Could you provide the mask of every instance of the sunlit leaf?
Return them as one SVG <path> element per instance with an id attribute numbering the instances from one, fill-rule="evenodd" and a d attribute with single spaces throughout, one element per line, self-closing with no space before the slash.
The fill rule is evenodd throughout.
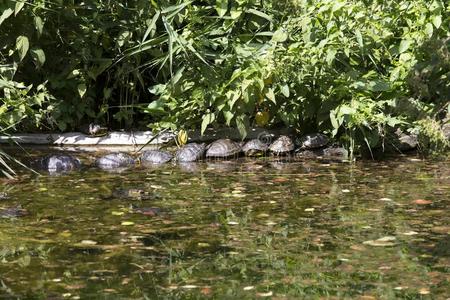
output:
<path id="1" fill-rule="evenodd" d="M 217 12 L 219 16 L 219 17 L 223 17 L 227 12 L 228 8 L 228 0 L 216 0 L 216 5 L 215 7 Z"/>
<path id="2" fill-rule="evenodd" d="M 201 133 L 202 135 L 205 131 L 208 125 L 212 123 L 215 119 L 215 114 L 212 113 L 208 113 L 203 116 L 201 127 Z"/>
<path id="3" fill-rule="evenodd" d="M 18 51 L 21 62 L 22 61 L 26 55 L 28 51 L 29 47 L 29 41 L 27 37 L 22 35 L 20 36 L 18 36 L 16 40 L 16 50 Z"/>
<path id="4" fill-rule="evenodd" d="M 8 9 L 5 9 L 0 17 L 0 25 L 15 12 L 10 8 L 6 8 Z"/>
<path id="5" fill-rule="evenodd" d="M 43 50 L 39 48 L 35 48 L 31 50 L 31 55 L 33 59 L 36 64 L 36 66 L 40 68 L 41 67 L 44 65 L 46 58 L 45 54 Z"/>
<path id="6" fill-rule="evenodd" d="M 15 5 L 15 9 L 14 14 L 16 17 L 17 15 L 23 7 L 25 3 L 23 2 L 25 1 L 17 1 Z"/>

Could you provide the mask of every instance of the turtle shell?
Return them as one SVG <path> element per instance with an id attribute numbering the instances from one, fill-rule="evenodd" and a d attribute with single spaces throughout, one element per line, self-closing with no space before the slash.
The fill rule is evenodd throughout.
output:
<path id="1" fill-rule="evenodd" d="M 242 147 L 240 144 L 229 139 L 219 139 L 209 145 L 206 153 L 206 157 L 215 158 L 213 157 L 220 158 L 224 158 L 238 155 L 240 152 Z"/>
<path id="2" fill-rule="evenodd" d="M 269 146 L 269 150 L 275 154 L 285 154 L 290 152 L 294 150 L 295 147 L 293 142 L 291 138 L 287 136 L 283 135 L 278 138 Z"/>
<path id="3" fill-rule="evenodd" d="M 99 168 L 108 170 L 113 169 L 124 168 L 134 164 L 135 160 L 129 155 L 125 153 L 119 152 L 115 152 L 117 153 L 111 153 L 104 156 L 96 160 L 96 164 Z"/>
<path id="4" fill-rule="evenodd" d="M 263 142 L 259 139 L 253 139 L 244 144 L 243 148 L 242 146 L 242 151 L 248 156 L 252 156 L 264 153 L 268 150 L 269 146 L 269 145 Z"/>
<path id="5" fill-rule="evenodd" d="M 327 145 L 329 141 L 328 137 L 326 135 L 319 133 L 313 133 L 315 134 L 310 134 L 306 135 L 301 138 L 301 149 L 314 149 L 323 147 Z"/>
<path id="6" fill-rule="evenodd" d="M 174 156 L 170 153 L 166 151 L 158 150 L 147 150 L 142 153 L 141 159 L 141 163 L 144 164 L 161 164 L 169 162 L 173 157 Z"/>
<path id="7" fill-rule="evenodd" d="M 349 158 L 349 154 L 347 150 L 345 148 L 341 147 L 330 147 L 323 149 L 323 157 L 326 158 L 332 158 L 337 159 L 344 160 Z"/>
<path id="8" fill-rule="evenodd" d="M 39 167 L 52 173 L 55 172 L 65 172 L 77 169 L 81 167 L 81 163 L 79 159 L 70 155 L 64 155 L 52 154 L 54 155 L 49 155 L 43 158 L 39 162 Z"/>
<path id="9" fill-rule="evenodd" d="M 175 157 L 177 161 L 182 162 L 193 162 L 202 158 L 205 152 L 206 147 L 204 143 L 200 144 L 196 143 L 191 143 L 184 146 L 177 151 Z"/>

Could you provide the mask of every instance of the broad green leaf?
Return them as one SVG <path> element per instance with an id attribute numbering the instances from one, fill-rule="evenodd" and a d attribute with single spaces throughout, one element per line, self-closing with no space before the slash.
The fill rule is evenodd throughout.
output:
<path id="1" fill-rule="evenodd" d="M 399 49 L 399 54 L 403 53 L 403 52 L 407 51 L 413 42 L 412 40 L 408 39 L 407 40 L 403 40 L 400 42 Z"/>
<path id="2" fill-rule="evenodd" d="M 275 104 L 276 104 L 276 101 L 274 92 L 272 88 L 268 88 L 268 89 L 265 95 L 266 97 L 267 98 Z"/>
<path id="3" fill-rule="evenodd" d="M 230 126 L 230 123 L 234 116 L 234 113 L 230 111 L 226 110 L 224 110 L 223 113 L 227 126 Z"/>
<path id="4" fill-rule="evenodd" d="M 81 84 L 80 84 L 77 86 L 78 92 L 81 98 L 83 98 L 84 94 L 85 95 L 87 88 L 85 84 L 83 83 Z"/>
<path id="5" fill-rule="evenodd" d="M 362 35 L 359 29 L 356 29 L 355 32 L 355 36 L 359 46 L 361 47 L 359 48 L 363 48 L 364 44 Z"/>
<path id="6" fill-rule="evenodd" d="M 368 86 L 369 90 L 376 92 L 388 91 L 391 88 L 390 83 L 383 80 L 376 80 L 368 83 Z"/>
<path id="7" fill-rule="evenodd" d="M 231 8 L 230 13 L 231 18 L 234 20 L 238 18 L 242 15 L 242 11 L 243 12 L 241 8 L 237 7 L 234 4 Z"/>
<path id="8" fill-rule="evenodd" d="M 35 16 L 34 19 L 34 25 L 37 31 L 39 36 L 42 35 L 44 23 L 42 19 L 38 16 Z"/>
<path id="9" fill-rule="evenodd" d="M 149 104 L 145 110 L 145 111 L 156 114 L 161 114 L 165 112 L 164 107 L 164 103 L 161 99 L 157 99 L 159 100 L 153 101 Z"/>
<path id="10" fill-rule="evenodd" d="M 17 1 L 15 5 L 15 9 L 14 14 L 16 17 L 17 15 L 23 7 L 25 3 L 23 2 L 25 1 Z"/>
<path id="11" fill-rule="evenodd" d="M 131 32 L 126 30 L 127 31 L 122 31 L 119 35 L 117 39 L 117 44 L 121 47 L 132 37 L 132 33 Z"/>
<path id="12" fill-rule="evenodd" d="M 248 13 L 253 14 L 257 16 L 265 19 L 270 22 L 273 22 L 273 18 L 268 15 L 262 12 L 255 9 L 249 9 L 245 12 Z"/>
<path id="13" fill-rule="evenodd" d="M 22 35 L 23 36 L 18 36 L 16 40 L 16 50 L 18 51 L 20 59 L 21 62 L 23 59 L 26 55 L 28 51 L 29 47 L 29 42 L 27 37 Z"/>
<path id="14" fill-rule="evenodd" d="M 5 9 L 0 17 L 0 25 L 15 12 L 10 8 L 6 9 Z"/>
<path id="15" fill-rule="evenodd" d="M 289 86 L 286 84 L 285 84 L 281 86 L 280 89 L 281 92 L 287 99 L 290 95 Z"/>
<path id="16" fill-rule="evenodd" d="M 158 19 L 160 15 L 160 11 L 157 11 L 155 15 L 153 17 L 142 39 L 141 43 L 142 43 L 146 40 L 148 36 L 153 37 L 156 31 L 156 22 Z"/>
<path id="17" fill-rule="evenodd" d="M 335 58 L 337 51 L 336 49 L 328 49 L 327 52 L 326 61 L 328 65 L 331 65 L 333 62 Z"/>
<path id="18" fill-rule="evenodd" d="M 277 42 L 284 42 L 288 39 L 288 35 L 286 31 L 283 29 L 279 29 L 273 34 L 272 39 L 272 41 Z"/>
<path id="19" fill-rule="evenodd" d="M 201 126 L 201 134 L 203 135 L 208 125 L 214 122 L 215 118 L 215 115 L 212 113 L 208 113 L 204 115 L 203 118 Z"/>
<path id="20" fill-rule="evenodd" d="M 43 50 L 39 48 L 35 48 L 31 50 L 31 55 L 38 68 L 42 67 L 44 65 L 46 58 L 45 54 Z"/>
<path id="21" fill-rule="evenodd" d="M 425 26 L 425 30 L 424 31 L 426 35 L 430 38 L 433 34 L 433 25 L 431 23 L 427 23 Z"/>
<path id="22" fill-rule="evenodd" d="M 433 24 L 437 29 L 440 28 L 441 24 L 442 24 L 442 20 L 441 15 L 436 15 L 432 17 L 432 22 Z"/>
<path id="23" fill-rule="evenodd" d="M 219 16 L 219 17 L 223 17 L 227 13 L 228 7 L 228 0 L 216 0 L 216 7 L 215 7 L 217 12 Z"/>
<path id="24" fill-rule="evenodd" d="M 246 139 L 245 138 L 247 135 L 247 128 L 249 127 L 249 123 L 248 118 L 246 115 L 240 115 L 236 117 L 236 125 L 238 130 L 240 134 L 242 139 Z"/>

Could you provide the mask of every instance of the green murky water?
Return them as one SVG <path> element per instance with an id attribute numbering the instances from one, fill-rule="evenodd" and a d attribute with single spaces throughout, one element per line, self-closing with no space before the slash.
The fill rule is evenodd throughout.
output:
<path id="1" fill-rule="evenodd" d="M 93 169 L 60 176 L 27 177 L 16 183 L 4 184 L 1 191 L 8 192 L 9 199 L 0 201 L 0 207 L 10 207 L 20 204 L 30 214 L 16 219 L 0 219 L 0 298 L 65 299 L 154 299 L 177 298 L 218 298 L 241 299 L 263 297 L 278 299 L 317 299 L 321 298 L 376 299 L 446 299 L 450 294 L 450 161 L 434 162 L 397 158 L 386 162 L 329 163 L 323 162 L 248 160 L 201 163 L 181 167 L 168 165 L 152 169 L 137 168 L 121 173 L 109 173 Z M 125 196 L 127 188 L 140 191 Z M 131 204 L 140 208 L 155 208 L 142 211 L 131 208 Z"/>

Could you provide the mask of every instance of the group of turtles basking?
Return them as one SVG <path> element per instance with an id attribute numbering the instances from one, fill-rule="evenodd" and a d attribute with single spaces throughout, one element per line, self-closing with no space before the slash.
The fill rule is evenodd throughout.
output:
<path id="1" fill-rule="evenodd" d="M 198 161 L 205 158 L 210 159 L 223 159 L 237 157 L 242 153 L 248 156 L 262 156 L 270 153 L 276 156 L 289 155 L 295 152 L 299 156 L 307 157 L 311 155 L 321 155 L 331 157 L 337 157 L 343 159 L 347 157 L 346 149 L 333 147 L 326 148 L 329 141 L 326 135 L 318 133 L 304 136 L 298 141 L 297 150 L 296 144 L 289 136 L 283 135 L 278 137 L 274 142 L 270 143 L 265 142 L 265 139 L 253 139 L 246 142 L 237 142 L 230 139 L 220 139 L 215 141 L 208 145 L 204 143 L 190 143 L 183 146 L 177 150 L 175 154 L 169 152 L 164 150 L 147 150 L 142 153 L 138 161 L 143 165 L 163 164 L 172 161 L 183 163 Z M 50 155 L 40 160 L 40 166 L 50 171 L 68 171 L 76 169 L 81 166 L 81 162 L 75 157 L 68 155 Z M 102 169 L 116 169 L 129 167 L 137 162 L 131 155 L 121 152 L 116 152 L 102 156 L 95 161 L 95 165 Z"/>

